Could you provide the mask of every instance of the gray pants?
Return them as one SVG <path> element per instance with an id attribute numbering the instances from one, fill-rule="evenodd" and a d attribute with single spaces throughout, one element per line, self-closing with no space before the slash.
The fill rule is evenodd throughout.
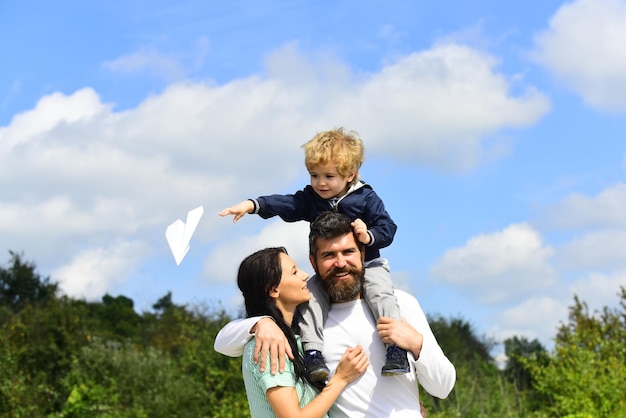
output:
<path id="1" fill-rule="evenodd" d="M 366 266 L 363 287 L 363 297 L 366 301 L 376 320 L 383 316 L 401 320 L 400 311 L 393 290 L 393 286 L 390 273 L 390 268 L 386 260 L 381 258 L 370 261 Z M 318 276 L 314 275 L 308 281 L 308 287 L 313 296 L 308 303 L 300 305 L 299 309 L 302 316 L 299 323 L 302 342 L 304 351 L 313 350 L 323 351 L 323 327 L 326 320 L 330 306 L 329 298 Z"/>

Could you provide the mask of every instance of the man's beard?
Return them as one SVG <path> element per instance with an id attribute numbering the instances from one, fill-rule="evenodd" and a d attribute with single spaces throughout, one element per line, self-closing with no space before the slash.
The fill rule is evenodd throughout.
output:
<path id="1" fill-rule="evenodd" d="M 321 281 L 324 288 L 328 294 L 331 302 L 345 302 L 355 300 L 362 290 L 362 287 L 364 275 L 364 270 L 353 267 L 348 267 L 340 269 L 334 267 L 323 276 L 321 276 Z M 346 272 L 352 275 L 353 279 L 337 280 L 334 278 L 336 274 Z"/>

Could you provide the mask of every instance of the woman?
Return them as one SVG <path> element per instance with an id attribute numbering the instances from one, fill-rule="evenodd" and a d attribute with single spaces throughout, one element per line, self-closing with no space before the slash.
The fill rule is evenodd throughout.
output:
<path id="1" fill-rule="evenodd" d="M 269 370 L 261 372 L 253 360 L 255 341 L 251 340 L 245 345 L 242 363 L 242 370 L 247 396 L 252 417 L 324 417 L 344 388 L 362 374 L 369 364 L 368 360 L 360 346 L 346 350 L 334 374 L 319 394 L 305 381 L 305 374 L 301 343 L 292 326 L 298 305 L 309 300 L 311 296 L 306 283 L 308 275 L 297 267 L 283 247 L 262 249 L 245 258 L 238 269 L 238 285 L 244 297 L 247 317 L 267 315 L 271 317 L 283 331 L 295 356 L 293 361 L 287 360 L 284 373 L 271 374 Z"/>

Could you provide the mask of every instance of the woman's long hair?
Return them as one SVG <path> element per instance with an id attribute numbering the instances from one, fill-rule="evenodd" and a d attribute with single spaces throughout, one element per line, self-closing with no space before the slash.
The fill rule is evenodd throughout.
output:
<path id="1" fill-rule="evenodd" d="M 271 317 L 285 334 L 294 355 L 293 363 L 296 376 L 303 380 L 305 376 L 304 360 L 298 349 L 294 330 L 297 319 L 298 312 L 294 315 L 293 328 L 286 323 L 281 312 L 276 305 L 275 301 L 269 295 L 271 290 L 279 285 L 282 273 L 280 254 L 287 254 L 285 247 L 274 247 L 260 250 L 250 255 L 243 260 L 239 268 L 237 282 L 239 288 L 243 294 L 247 317 L 261 316 L 266 315 Z"/>

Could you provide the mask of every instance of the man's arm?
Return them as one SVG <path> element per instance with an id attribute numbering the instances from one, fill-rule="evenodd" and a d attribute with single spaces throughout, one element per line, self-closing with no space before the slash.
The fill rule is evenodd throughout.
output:
<path id="1" fill-rule="evenodd" d="M 243 353 L 243 349 L 248 340 L 252 338 L 254 335 L 251 331 L 260 318 L 256 317 L 233 320 L 224 326 L 217 334 L 214 345 L 214 349 L 221 354 L 231 357 L 240 357 Z"/>
<path id="2" fill-rule="evenodd" d="M 258 363 L 262 372 L 265 370 L 268 351 L 270 355 L 270 370 L 273 375 L 277 370 L 284 373 L 286 356 L 293 359 L 293 354 L 290 346 L 284 334 L 271 318 L 267 317 L 252 317 L 232 321 L 224 326 L 219 332 L 216 337 L 214 345 L 214 349 L 222 354 L 232 357 L 237 357 L 242 355 L 244 347 L 248 340 L 254 335 L 256 340 L 254 352 L 254 362 Z"/>
<path id="3" fill-rule="evenodd" d="M 406 322 L 395 321 L 402 325 L 407 325 L 420 336 L 411 335 L 411 331 L 399 325 L 404 339 L 398 345 L 409 350 L 414 358 L 413 362 L 418 382 L 431 395 L 443 399 L 447 397 L 454 387 L 456 379 L 456 372 L 454 366 L 446 356 L 437 342 L 419 302 L 412 296 L 403 291 L 395 291 L 402 314 L 406 318 Z"/>

